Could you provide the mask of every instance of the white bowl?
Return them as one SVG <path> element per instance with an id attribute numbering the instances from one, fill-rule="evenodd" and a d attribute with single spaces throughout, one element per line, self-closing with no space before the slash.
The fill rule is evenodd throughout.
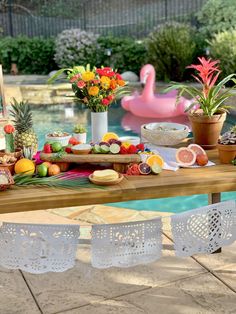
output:
<path id="1" fill-rule="evenodd" d="M 122 142 L 128 142 L 134 145 L 136 145 L 140 144 L 140 137 L 134 136 L 123 136 L 125 137 L 121 137 L 118 139 Z"/>
<path id="2" fill-rule="evenodd" d="M 61 143 L 62 146 L 67 146 L 71 137 L 71 135 L 70 134 L 66 136 L 55 137 L 51 136 L 49 136 L 48 134 L 46 135 L 45 136 L 46 141 L 54 142 L 58 142 Z"/>
<path id="3" fill-rule="evenodd" d="M 183 141 L 186 137 L 187 138 L 190 131 L 188 126 L 183 124 L 164 122 L 160 122 L 162 123 L 154 123 L 146 124 L 141 126 L 141 131 L 142 139 L 156 145 L 165 146 L 171 146 L 176 145 Z"/>

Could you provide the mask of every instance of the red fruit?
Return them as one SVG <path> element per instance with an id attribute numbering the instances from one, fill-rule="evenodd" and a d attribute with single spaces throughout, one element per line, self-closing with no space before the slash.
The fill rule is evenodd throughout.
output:
<path id="1" fill-rule="evenodd" d="M 52 148 L 50 144 L 45 144 L 44 146 L 44 150 L 43 148 L 44 153 L 52 153 Z"/>
<path id="2" fill-rule="evenodd" d="M 143 162 L 144 163 L 140 163 L 138 167 L 139 167 L 139 170 L 140 174 L 147 175 L 151 173 L 151 168 L 148 164 Z"/>
<path id="3" fill-rule="evenodd" d="M 69 154 L 73 152 L 72 151 L 71 146 L 67 146 L 65 149 L 65 152 Z"/>
<path id="4" fill-rule="evenodd" d="M 128 149 L 128 154 L 136 154 L 137 153 L 137 149 L 135 145 L 130 145 Z"/>
<path id="5" fill-rule="evenodd" d="M 120 149 L 120 154 L 128 154 L 128 150 L 125 146 L 121 146 Z"/>
<path id="6" fill-rule="evenodd" d="M 139 166 L 138 164 L 133 164 L 131 165 L 130 165 L 126 173 L 128 175 L 140 175 Z"/>
<path id="7" fill-rule="evenodd" d="M 69 144 L 72 144 L 73 146 L 79 144 L 80 144 L 82 143 L 78 141 L 75 137 L 71 137 L 69 141 Z"/>
<path id="8" fill-rule="evenodd" d="M 10 134 L 14 132 L 15 130 L 15 128 L 11 125 L 5 125 L 4 128 L 4 132 L 8 134 Z"/>
<path id="9" fill-rule="evenodd" d="M 136 147 L 138 151 L 142 151 L 143 152 L 145 148 L 143 143 L 139 143 L 141 144 L 137 144 Z"/>
<path id="10" fill-rule="evenodd" d="M 198 154 L 196 158 L 196 161 L 199 166 L 205 166 L 208 162 L 208 156 L 205 154 Z"/>

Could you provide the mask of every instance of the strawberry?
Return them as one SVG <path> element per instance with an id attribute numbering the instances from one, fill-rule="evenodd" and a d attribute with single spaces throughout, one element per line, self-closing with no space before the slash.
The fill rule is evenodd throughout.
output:
<path id="1" fill-rule="evenodd" d="M 69 154 L 73 152 L 72 151 L 71 146 L 67 146 L 65 149 L 65 152 Z"/>
<path id="2" fill-rule="evenodd" d="M 128 154 L 128 149 L 122 145 L 120 148 L 120 154 Z"/>
<path id="3" fill-rule="evenodd" d="M 139 143 L 141 144 L 136 145 L 137 150 L 143 152 L 145 148 L 143 143 Z"/>
<path id="4" fill-rule="evenodd" d="M 52 149 L 51 145 L 47 143 L 47 144 L 44 145 L 44 150 L 43 148 L 44 153 L 52 153 Z"/>
<path id="5" fill-rule="evenodd" d="M 128 154 L 136 154 L 137 153 L 137 149 L 135 145 L 130 145 L 128 149 Z"/>

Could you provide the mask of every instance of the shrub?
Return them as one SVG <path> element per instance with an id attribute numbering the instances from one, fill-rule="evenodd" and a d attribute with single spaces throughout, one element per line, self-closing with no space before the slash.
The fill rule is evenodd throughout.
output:
<path id="1" fill-rule="evenodd" d="M 76 65 L 82 65 L 86 66 L 86 64 L 91 64 L 92 66 L 96 64 L 96 60 L 97 40 L 98 36 L 90 32 L 83 31 L 79 29 L 72 29 L 68 30 L 65 30 L 57 36 L 56 41 L 56 47 L 55 60 L 58 66 L 62 68 L 75 66 Z"/>
<path id="2" fill-rule="evenodd" d="M 210 53 L 212 57 L 212 58 L 221 60 L 220 61 L 220 67 L 222 71 L 221 77 L 222 76 L 223 77 L 228 75 L 232 73 L 236 73 L 236 30 L 228 30 L 230 31 L 225 31 L 214 35 L 213 40 L 209 41 L 210 47 Z"/>
<path id="3" fill-rule="evenodd" d="M 24 36 L 20 36 L 15 38 L 9 37 L 5 37 L 0 39 L 0 63 L 2 63 L 5 72 L 10 72 L 11 66 L 12 63 L 16 63 L 18 68 L 19 72 L 23 74 L 46 74 L 57 67 L 53 59 L 54 55 L 54 40 L 49 38 L 50 39 L 45 39 L 37 37 L 29 38 Z"/>
<path id="4" fill-rule="evenodd" d="M 208 0 L 203 6 L 201 10 L 197 15 L 198 21 L 200 24 L 200 31 L 207 37 L 211 37 L 215 33 L 230 29 L 236 26 L 236 0 Z"/>
<path id="5" fill-rule="evenodd" d="M 102 36 L 98 38 L 98 42 L 99 48 L 97 54 L 97 63 L 100 67 L 102 65 L 106 66 L 110 66 L 116 69 L 120 72 L 128 71 L 132 71 L 138 74 L 142 65 L 146 63 L 146 49 L 144 43 L 130 38 L 122 37 L 104 36 L 103 38 Z M 111 51 L 111 56 L 109 57 L 106 52 L 110 49 Z"/>
<path id="6" fill-rule="evenodd" d="M 153 64 L 155 68 L 159 79 L 167 80 L 182 81 L 185 77 L 186 72 L 185 70 L 186 66 L 192 63 L 195 57 L 196 51 L 196 44 L 194 38 L 194 31 L 189 25 L 185 24 L 175 23 L 166 24 L 155 29 L 148 37 L 147 41 L 148 57 L 148 61 Z"/>

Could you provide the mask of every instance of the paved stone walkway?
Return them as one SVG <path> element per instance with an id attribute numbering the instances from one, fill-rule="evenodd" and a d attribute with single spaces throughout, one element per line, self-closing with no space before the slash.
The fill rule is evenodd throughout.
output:
<path id="1" fill-rule="evenodd" d="M 0 268 L 0 314 L 34 314 L 38 313 L 51 314 L 107 314 L 170 314 L 174 313 L 181 314 L 236 313 L 236 243 L 223 249 L 223 254 L 202 255 L 181 259 L 174 256 L 173 246 L 168 218 L 164 218 L 164 231 L 163 238 L 164 244 L 163 257 L 157 262 L 124 269 L 115 268 L 102 270 L 92 268 L 90 261 L 90 246 L 86 244 L 80 245 L 78 250 L 76 266 L 72 269 L 62 273 L 50 273 L 39 275 L 34 275 L 16 270 L 12 271 Z M 90 235 L 90 223 L 98 223 L 148 219 L 160 215 L 169 215 L 165 213 L 137 211 L 98 205 L 75 208 L 0 215 L 0 221 L 12 221 L 38 223 L 66 223 L 83 224 L 82 233 L 86 238 Z"/>

